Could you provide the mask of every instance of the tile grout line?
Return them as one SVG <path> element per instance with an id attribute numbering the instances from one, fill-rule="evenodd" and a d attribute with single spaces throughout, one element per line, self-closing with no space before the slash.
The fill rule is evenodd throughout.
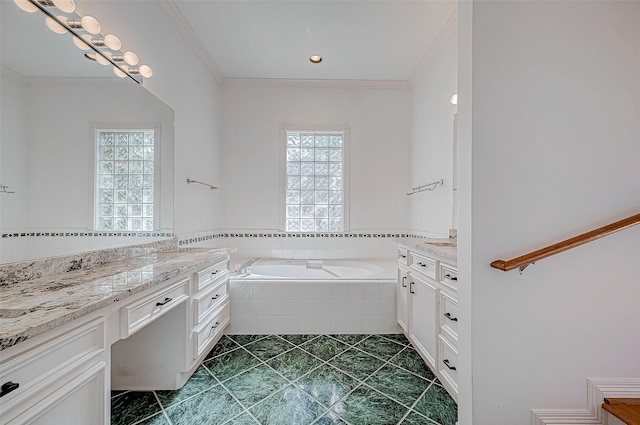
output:
<path id="1" fill-rule="evenodd" d="M 224 385 L 223 381 L 220 381 L 207 367 L 207 369 L 218 383 L 235 401 L 243 409 L 242 412 L 226 421 L 223 424 L 229 423 L 232 420 L 236 418 L 243 413 L 247 413 L 258 425 L 260 423 L 255 417 L 233 393 Z M 257 366 L 257 365 L 253 367 L 246 370 L 250 370 Z M 238 374 L 234 376 L 238 376 Z"/>

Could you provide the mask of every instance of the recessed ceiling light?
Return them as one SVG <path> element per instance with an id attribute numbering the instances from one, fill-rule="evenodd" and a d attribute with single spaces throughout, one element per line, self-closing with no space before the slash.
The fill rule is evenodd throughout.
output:
<path id="1" fill-rule="evenodd" d="M 319 54 L 314 54 L 309 57 L 310 62 L 314 63 L 315 64 L 322 62 L 323 59 L 322 56 L 318 55 Z"/>

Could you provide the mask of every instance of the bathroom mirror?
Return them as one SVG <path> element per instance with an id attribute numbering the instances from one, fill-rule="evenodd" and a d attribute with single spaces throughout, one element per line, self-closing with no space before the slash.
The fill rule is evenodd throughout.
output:
<path id="1" fill-rule="evenodd" d="M 28 13 L 19 9 L 12 0 L 0 0 L 0 86 L 1 98 L 0 121 L 0 186 L 0 216 L 0 264 L 143 243 L 171 237 L 173 230 L 174 111 L 131 78 L 119 78 L 113 73 L 112 68 L 87 59 L 85 53 L 74 45 L 72 33 L 57 34 L 48 29 L 43 11 Z M 131 131 L 149 129 L 155 132 L 153 228 L 139 232 L 118 228 L 97 230 L 94 214 L 101 210 L 96 201 L 98 190 L 96 129 Z"/>

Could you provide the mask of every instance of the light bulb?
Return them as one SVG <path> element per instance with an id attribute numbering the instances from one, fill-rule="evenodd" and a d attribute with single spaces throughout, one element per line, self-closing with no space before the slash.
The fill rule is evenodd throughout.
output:
<path id="1" fill-rule="evenodd" d="M 129 65 L 134 66 L 138 64 L 139 60 L 138 56 L 133 52 L 129 51 L 128 51 L 124 53 L 123 58 L 125 62 Z"/>
<path id="2" fill-rule="evenodd" d="M 121 78 L 125 78 L 127 75 L 119 68 L 115 66 L 114 65 L 113 70 L 114 74 L 119 77 Z"/>
<path id="3" fill-rule="evenodd" d="M 116 51 L 114 50 L 119 50 L 122 46 L 120 39 L 116 36 L 112 34 L 108 34 L 104 36 L 104 45 L 110 49 Z"/>
<path id="4" fill-rule="evenodd" d="M 109 65 L 110 63 L 106 58 L 99 54 L 96 54 L 95 57 L 97 62 L 101 64 L 102 65 Z"/>
<path id="5" fill-rule="evenodd" d="M 45 20 L 47 27 L 52 31 L 57 34 L 64 34 L 68 32 L 67 30 L 64 26 L 54 19 L 48 16 L 47 16 Z M 58 19 L 60 19 L 66 22 L 66 18 L 62 17 L 58 17 Z"/>
<path id="6" fill-rule="evenodd" d="M 100 33 L 101 29 L 101 26 L 99 22 L 94 18 L 90 16 L 83 16 L 81 19 L 81 24 L 83 29 L 89 33 L 94 35 Z"/>
<path id="7" fill-rule="evenodd" d="M 92 39 L 91 35 L 87 34 L 82 34 L 84 35 L 81 35 L 82 40 L 78 37 L 74 37 L 73 39 L 73 43 L 80 49 L 86 51 L 91 49 L 87 43 L 91 43 L 91 39 Z"/>
<path id="8" fill-rule="evenodd" d="M 450 100 L 451 104 L 456 105 L 457 105 L 457 94 L 455 94 L 451 96 Z"/>
<path id="9" fill-rule="evenodd" d="M 38 10 L 37 6 L 36 6 L 28 0 L 14 0 L 15 4 L 22 10 L 29 13 L 33 13 L 37 11 Z"/>
<path id="10" fill-rule="evenodd" d="M 139 68 L 139 74 L 143 76 L 145 78 L 150 78 L 153 74 L 152 68 L 147 65 L 141 65 Z"/>
<path id="11" fill-rule="evenodd" d="M 65 13 L 70 13 L 74 12 L 75 8 L 75 5 L 74 0 L 52 0 L 53 5 L 60 10 Z"/>
<path id="12" fill-rule="evenodd" d="M 318 55 L 319 54 L 314 54 L 309 57 L 310 62 L 315 63 L 313 64 L 317 64 L 321 62 L 322 62 L 323 59 L 322 56 Z"/>

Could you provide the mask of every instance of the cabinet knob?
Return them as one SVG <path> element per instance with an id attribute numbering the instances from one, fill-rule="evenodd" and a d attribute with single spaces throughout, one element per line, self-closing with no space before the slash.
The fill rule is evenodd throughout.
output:
<path id="1" fill-rule="evenodd" d="M 163 306 L 172 301 L 172 298 L 166 297 L 163 302 L 158 302 L 157 301 L 156 306 Z"/>
<path id="2" fill-rule="evenodd" d="M 458 322 L 456 321 L 458 321 L 457 317 L 451 317 L 451 314 L 448 312 L 444 314 L 445 317 L 452 321 Z"/>
<path id="3" fill-rule="evenodd" d="M 210 274 L 215 275 L 220 272 L 219 271 L 219 270 L 216 270 L 214 271 Z"/>
<path id="4" fill-rule="evenodd" d="M 19 383 L 15 383 L 11 381 L 9 381 L 1 385 L 0 392 L 0 397 L 2 397 L 19 388 Z"/>
<path id="5" fill-rule="evenodd" d="M 216 294 L 213 298 L 212 296 L 212 300 L 215 300 L 219 298 L 220 296 L 220 294 Z"/>
<path id="6" fill-rule="evenodd" d="M 404 288 L 408 287 L 406 285 L 406 278 L 408 277 L 404 276 L 402 278 L 402 287 L 406 287 Z"/>
<path id="7" fill-rule="evenodd" d="M 414 285 L 414 282 L 412 281 L 410 281 L 410 292 L 411 294 L 415 294 L 415 293 L 412 289 L 412 285 Z"/>
<path id="8" fill-rule="evenodd" d="M 457 281 L 457 277 L 456 276 L 452 276 L 449 274 L 445 274 L 445 278 L 446 278 L 453 281 Z"/>
<path id="9" fill-rule="evenodd" d="M 403 258 L 407 258 L 407 256 L 403 254 L 401 254 L 400 257 Z"/>
<path id="10" fill-rule="evenodd" d="M 458 369 L 454 366 L 451 366 L 448 359 L 444 359 L 443 362 L 447 368 L 449 368 L 451 370 L 456 370 Z"/>
<path id="11" fill-rule="evenodd" d="M 418 262 L 417 264 L 422 267 L 426 267 L 427 265 L 421 262 Z"/>
<path id="12" fill-rule="evenodd" d="M 215 329 L 219 326 L 220 322 L 218 321 L 216 321 L 214 325 L 213 324 L 212 329 Z"/>

